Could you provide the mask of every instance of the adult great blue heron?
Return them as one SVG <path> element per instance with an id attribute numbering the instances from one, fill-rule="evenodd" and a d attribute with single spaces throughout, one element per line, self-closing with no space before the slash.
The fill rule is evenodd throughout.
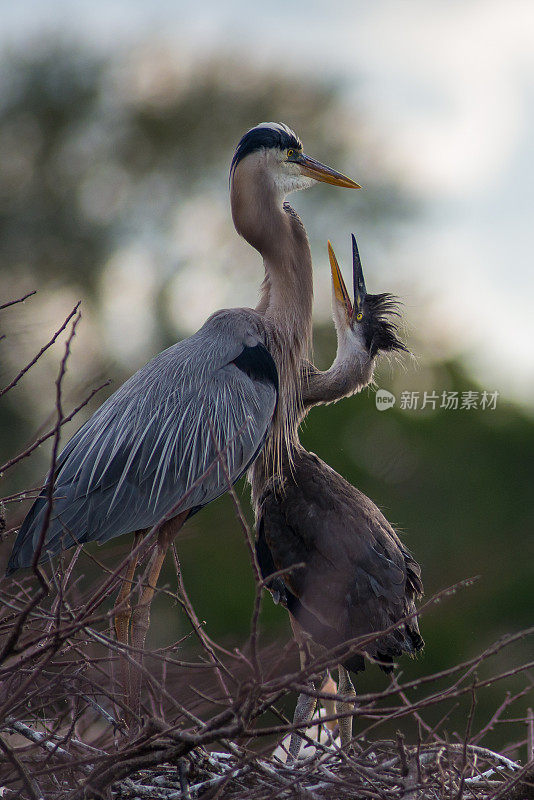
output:
<path id="1" fill-rule="evenodd" d="M 310 647 L 314 643 L 330 650 L 358 637 L 370 637 L 362 649 L 386 671 L 391 671 L 393 660 L 405 652 L 412 654 L 423 646 L 413 603 L 423 592 L 420 568 L 376 505 L 316 456 L 294 443 L 291 459 L 286 455 L 281 473 L 269 479 L 257 499 L 257 554 L 263 578 L 283 569 L 283 576 L 272 578 L 270 589 L 288 609 L 304 667 Z M 334 254 L 329 244 L 333 286 L 333 307 L 338 339 L 338 353 L 332 368 L 312 381 L 312 392 L 303 389 L 304 410 L 321 401 L 317 384 L 322 385 L 325 399 L 355 390 L 371 380 L 375 358 L 380 351 L 406 350 L 396 335 L 396 327 L 391 319 L 396 304 L 391 295 L 367 295 L 356 243 L 353 236 L 354 308 L 351 303 Z M 364 670 L 364 654 L 350 651 L 341 654 L 338 691 L 342 694 L 356 694 L 348 672 Z M 298 700 L 294 722 L 305 724 L 311 719 L 316 700 L 302 693 Z M 352 717 L 340 718 L 341 743 L 346 745 L 351 737 Z M 296 756 L 300 748 L 300 736 L 293 735 L 289 754 Z M 352 709 L 350 704 L 341 704 L 337 711 L 347 714 Z"/>
<path id="2" fill-rule="evenodd" d="M 121 386 L 72 437 L 57 460 L 53 481 L 53 509 L 50 520 L 46 487 L 31 508 L 20 529 L 10 557 L 8 573 L 77 544 L 92 541 L 103 542 L 126 532 L 144 532 L 163 520 L 149 566 L 147 584 L 132 615 L 129 598 L 137 561 L 133 554 L 117 602 L 116 632 L 119 641 L 127 645 L 131 618 L 131 644 L 141 653 L 149 623 L 149 609 L 168 545 L 188 517 L 219 496 L 242 475 L 266 443 L 271 456 L 288 435 L 299 403 L 297 368 L 308 349 L 312 295 L 311 257 L 305 230 L 296 213 L 284 202 L 287 194 L 321 181 L 344 187 L 358 187 L 352 180 L 303 154 L 301 142 L 289 128 L 279 123 L 263 123 L 245 133 L 238 145 L 231 164 L 230 189 L 233 219 L 237 230 L 263 255 L 266 275 L 259 307 L 224 310 L 214 313 L 196 334 L 159 354 Z M 126 668 L 122 678 L 126 688 L 130 678 Z"/>

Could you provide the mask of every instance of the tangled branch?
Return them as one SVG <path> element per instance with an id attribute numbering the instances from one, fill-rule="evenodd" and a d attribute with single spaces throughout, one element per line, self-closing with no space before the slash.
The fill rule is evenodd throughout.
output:
<path id="1" fill-rule="evenodd" d="M 52 511 L 52 488 L 62 426 L 91 399 L 95 391 L 69 415 L 63 412 L 62 387 L 79 316 L 77 306 L 54 336 L 4 390 L 10 390 L 62 332 L 69 330 L 56 381 L 55 425 L 39 442 L 52 438 L 49 478 L 42 489 L 48 505 L 30 575 L 1 581 L 0 590 L 0 747 L 4 756 L 0 764 L 0 795 L 8 799 L 86 800 L 90 798 L 176 800 L 223 797 L 256 800 L 303 797 L 312 800 L 359 797 L 371 800 L 523 800 L 534 795 L 534 715 L 510 717 L 510 713 L 532 688 L 532 661 L 498 669 L 496 656 L 534 632 L 533 627 L 502 638 L 468 660 L 410 681 L 393 677 L 385 690 L 361 694 L 351 712 L 357 733 L 348 751 L 324 723 L 339 721 L 339 714 L 312 720 L 302 735 L 307 745 L 298 761 L 287 761 L 287 738 L 295 728 L 281 709 L 288 694 L 306 693 L 324 701 L 335 699 L 347 702 L 352 698 L 314 689 L 310 680 L 338 664 L 349 653 L 366 653 L 369 643 L 385 632 L 359 638 L 311 658 L 305 668 L 295 668 L 296 647 L 292 641 L 274 651 L 261 642 L 260 611 L 264 585 L 257 567 L 251 533 L 234 490 L 228 486 L 250 558 L 255 582 L 249 635 L 241 648 L 229 649 L 209 636 L 188 594 L 176 546 L 172 550 L 175 571 L 174 586 L 157 589 L 167 602 L 174 602 L 183 613 L 188 632 L 183 639 L 146 655 L 143 663 L 134 647 L 118 643 L 111 632 L 117 608 L 113 596 L 131 558 L 148 554 L 165 519 L 159 521 L 129 554 L 111 567 L 98 563 L 98 577 L 88 582 L 83 570 L 97 561 L 80 546 L 56 565 L 38 563 Z M 132 669 L 141 670 L 144 683 L 142 711 L 134 737 L 122 720 L 130 713 L 114 677 L 119 655 L 128 658 Z M 493 729 L 505 722 L 518 730 L 514 752 L 527 752 L 524 764 L 486 745 Z M 477 729 L 475 709 L 480 692 L 500 682 L 506 689 L 502 703 Z M 469 701 L 463 735 L 455 737 L 446 727 L 448 716 L 465 697 Z M 436 593 L 420 610 L 423 615 L 437 603 L 467 589 L 472 578 Z M 131 595 L 139 594 L 147 581 L 146 569 L 131 584 Z M 35 450 L 36 443 L 0 468 L 8 469 Z M 510 679 L 521 677 L 524 685 L 512 692 Z M 225 452 L 218 453 L 218 462 L 226 470 Z M 427 721 L 429 710 L 439 722 Z"/>

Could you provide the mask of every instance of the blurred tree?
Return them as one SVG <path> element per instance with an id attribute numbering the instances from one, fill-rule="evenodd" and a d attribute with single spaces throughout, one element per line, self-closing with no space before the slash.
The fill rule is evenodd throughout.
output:
<path id="1" fill-rule="evenodd" d="M 309 225 L 313 249 L 338 232 L 344 237 L 357 226 L 367 240 L 385 235 L 391 223 L 413 210 L 403 191 L 384 174 L 379 153 L 360 146 L 363 134 L 344 108 L 335 86 L 255 70 L 248 64 L 226 59 L 191 64 L 155 45 L 115 56 L 113 61 L 45 42 L 36 54 L 3 53 L 0 101 L 0 271 L 3 300 L 37 287 L 38 297 L 1 315 L 0 375 L 6 383 L 59 325 L 77 297 L 83 297 L 84 316 L 69 366 L 67 402 L 74 405 L 95 379 L 112 376 L 115 387 L 153 354 L 196 326 L 216 305 L 251 303 L 262 272 L 259 260 L 234 234 L 229 211 L 227 175 L 231 153 L 242 132 L 263 119 L 283 119 L 303 135 L 308 151 L 346 171 L 367 187 L 365 193 L 333 193 L 310 192 L 295 201 Z M 305 427 L 302 441 L 379 503 L 390 520 L 406 530 L 406 541 L 423 565 L 428 594 L 475 573 L 483 576 L 476 586 L 430 613 L 421 626 L 428 645 L 424 658 L 403 668 L 415 674 L 454 663 L 474 653 L 500 634 L 531 623 L 529 536 L 533 523 L 530 478 L 534 441 L 534 423 L 524 412 L 500 402 L 496 411 L 377 412 L 370 392 L 335 406 L 314 411 Z M 229 498 L 223 498 L 190 521 L 179 543 L 187 584 L 199 613 L 212 632 L 238 642 L 248 629 L 252 588 L 248 558 Z M 0 404 L 0 461 L 4 461 L 31 439 L 53 409 L 58 347 Z M 379 384 L 395 390 L 417 388 L 478 389 L 459 364 L 422 364 L 418 372 L 382 370 Z M 47 448 L 2 480 L 2 495 L 38 483 L 47 468 Z M 165 598 L 159 598 L 153 618 L 153 642 L 168 643 L 173 626 L 176 637 L 183 633 L 183 623 Z M 262 620 L 267 636 L 288 638 L 286 615 L 266 598 Z M 325 366 L 335 347 L 332 331 L 317 330 L 316 354 Z M 128 545 L 122 539 L 111 543 L 105 553 L 110 559 Z M 9 505 L 9 526 L 19 522 L 24 507 Z M 83 421 L 80 417 L 64 434 L 66 438 Z M 371 671 L 362 681 L 384 680 Z M 349 153 L 358 153 L 359 163 L 349 163 Z"/>
<path id="2" fill-rule="evenodd" d="M 40 284 L 47 278 L 75 281 L 84 276 L 84 286 L 106 250 L 105 230 L 81 212 L 78 200 L 80 181 L 80 164 L 73 156 L 72 145 L 94 120 L 99 94 L 102 66 L 86 55 L 61 52 L 52 49 L 36 55 L 4 55 L 2 67 L 2 100 L 0 104 L 0 138 L 2 154 L 0 165 L 0 269 L 11 274 L 15 284 L 17 270 L 30 271 L 34 280 Z M 4 293 L 8 285 L 4 278 Z"/>
<path id="3" fill-rule="evenodd" d="M 346 121 L 335 86 L 306 82 L 290 76 L 260 72 L 248 64 L 221 59 L 192 65 L 155 46 L 146 51 L 118 54 L 114 62 L 49 42 L 36 53 L 2 54 L 2 101 L 0 105 L 0 126 L 3 157 L 0 169 L 0 269 L 11 272 L 24 267 L 39 281 L 49 277 L 77 283 L 83 291 L 93 290 L 102 266 L 121 240 L 139 236 L 139 225 L 164 239 L 180 204 L 195 194 L 225 190 L 231 153 L 241 133 L 263 118 L 285 119 L 303 134 L 308 148 L 337 163 L 346 162 L 349 143 L 353 151 L 359 133 Z M 348 217 L 357 206 L 360 222 L 370 218 L 382 226 L 401 206 L 399 192 L 377 163 L 367 161 L 359 166 L 367 191 L 364 205 L 358 197 L 332 197 L 338 209 L 344 206 Z"/>
<path id="4" fill-rule="evenodd" d="M 78 400 L 87 386 L 105 376 L 119 384 L 154 354 L 193 330 L 218 306 L 253 304 L 262 273 L 259 257 L 239 240 L 232 227 L 228 199 L 228 169 L 232 151 L 243 132 L 262 119 L 284 119 L 305 137 L 306 148 L 343 168 L 358 142 L 358 129 L 348 121 L 335 86 L 257 70 L 246 63 L 222 58 L 193 64 L 155 43 L 131 52 L 114 53 L 113 61 L 46 40 L 35 52 L 2 53 L 0 117 L 0 272 L 4 294 L 14 297 L 29 289 L 39 288 L 39 298 L 0 318 L 0 327 L 9 324 L 9 347 L 5 341 L 0 374 L 6 378 L 27 361 L 80 297 L 84 319 L 77 338 L 82 346 L 70 368 L 75 383 L 69 399 Z M 377 161 L 368 156 L 364 164 L 349 167 L 367 185 L 364 203 L 358 193 L 330 193 L 328 215 L 324 210 L 320 191 L 302 200 L 305 216 L 316 220 L 312 230 L 322 249 L 333 222 L 346 233 L 355 217 L 372 231 L 405 210 L 400 189 L 390 182 Z M 23 386 L 7 397 L 0 415 L 0 423 L 22 442 L 31 437 L 53 405 L 55 362 L 53 352 L 26 376 Z M 45 454 L 37 454 L 32 474 L 45 472 Z M 0 444 L 0 460 L 5 460 L 13 442 L 6 437 Z M 23 479 L 31 476 L 23 464 Z"/>

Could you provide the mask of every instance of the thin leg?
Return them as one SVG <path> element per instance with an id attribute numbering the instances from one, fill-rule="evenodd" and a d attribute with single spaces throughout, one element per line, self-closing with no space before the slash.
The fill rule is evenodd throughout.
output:
<path id="1" fill-rule="evenodd" d="M 344 695 L 351 695 L 354 699 L 353 701 L 343 702 L 340 701 L 336 702 L 336 713 L 343 714 L 353 711 L 357 696 L 348 672 L 343 666 L 339 665 L 338 670 L 339 679 L 338 686 L 338 693 Z M 352 716 L 346 716 L 338 719 L 340 734 L 341 746 L 346 748 L 352 739 Z"/>
<path id="2" fill-rule="evenodd" d="M 321 686 L 321 691 L 333 694 L 337 694 L 338 688 L 329 671 L 327 669 L 325 677 Z M 333 717 L 336 712 L 336 702 L 334 699 L 328 700 L 324 699 L 321 701 L 327 717 Z M 337 720 L 333 720 L 325 723 L 325 725 L 332 733 L 337 725 Z"/>
<path id="3" fill-rule="evenodd" d="M 313 716 L 316 705 L 316 698 L 305 694 L 301 693 L 298 698 L 293 718 L 293 724 L 301 724 L 305 726 L 309 723 Z M 289 759 L 297 759 L 304 741 L 298 732 L 294 731 L 291 735 L 289 747 Z M 306 652 L 301 648 L 299 653 L 301 666 L 302 670 L 305 667 L 307 659 Z M 314 689 L 315 687 L 312 681 L 309 681 L 310 688 Z"/>
<path id="4" fill-rule="evenodd" d="M 165 524 L 160 532 L 155 550 L 150 561 L 147 582 L 143 590 L 139 601 L 132 613 L 131 620 L 131 639 L 132 647 L 136 649 L 135 656 L 140 666 L 142 666 L 145 641 L 150 622 L 150 607 L 156 589 L 159 576 L 169 545 L 185 521 L 189 511 L 186 511 Z M 134 669 L 130 673 L 130 705 L 137 717 L 140 711 L 141 679 L 141 670 Z"/>
<path id="5" fill-rule="evenodd" d="M 116 600 L 116 607 L 119 609 L 114 618 L 114 623 L 117 639 L 120 644 L 128 645 L 129 641 L 129 630 L 132 611 L 130 599 L 131 595 L 133 580 L 138 560 L 138 554 L 131 557 Z M 119 658 L 120 680 L 124 699 L 127 700 L 129 696 L 130 678 L 130 665 L 125 651 L 119 651 Z M 142 532 L 135 532 L 132 550 L 135 550 L 142 536 Z"/>
<path id="6" fill-rule="evenodd" d="M 132 613 L 131 628 L 131 643 L 135 651 L 134 656 L 142 667 L 144 645 L 150 622 L 150 606 L 154 595 L 162 565 L 164 561 L 168 546 L 168 542 L 163 546 L 159 540 L 149 565 L 147 584 L 143 590 L 139 601 Z M 130 697 L 129 704 L 135 715 L 139 717 L 140 707 L 141 675 L 141 670 L 133 668 L 130 672 Z"/>
<path id="7" fill-rule="evenodd" d="M 316 698 L 305 694 L 301 693 L 298 698 L 293 718 L 293 723 L 306 726 L 312 718 L 316 707 Z M 290 621 L 294 636 L 299 648 L 299 654 L 301 669 L 305 668 L 308 661 L 309 654 L 308 647 L 308 638 L 295 618 L 290 614 Z M 297 759 L 304 740 L 296 731 L 291 734 L 289 749 L 289 759 Z M 313 682 L 308 681 L 311 690 L 315 688 Z"/>
<path id="8" fill-rule="evenodd" d="M 309 723 L 313 716 L 316 705 L 316 698 L 302 693 L 298 698 L 293 718 L 293 724 L 300 724 L 304 727 Z M 297 759 L 304 741 L 302 737 L 296 732 L 291 733 L 289 748 L 289 757 L 292 759 Z M 314 688 L 313 683 L 310 683 L 310 688 Z"/>
<path id="9" fill-rule="evenodd" d="M 316 698 L 302 693 L 298 697 L 293 719 L 293 724 L 299 724 L 306 725 L 312 720 L 316 705 Z M 289 750 L 290 758 L 296 759 L 304 742 L 303 738 L 296 732 L 291 735 Z M 327 669 L 319 690 L 334 694 L 337 694 L 337 687 Z M 327 716 L 333 716 L 335 713 L 335 700 L 322 700 Z M 326 727 L 332 732 L 338 723 L 334 720 L 326 723 Z M 301 654 L 301 666 L 306 658 L 304 654 Z M 314 688 L 313 682 L 310 682 L 310 688 Z"/>

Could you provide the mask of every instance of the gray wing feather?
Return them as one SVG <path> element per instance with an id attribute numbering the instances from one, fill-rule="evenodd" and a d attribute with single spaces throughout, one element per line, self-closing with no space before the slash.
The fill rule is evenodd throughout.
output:
<path id="1" fill-rule="evenodd" d="M 233 484 L 237 480 L 262 446 L 270 426 L 277 401 L 277 389 L 272 383 L 250 377 L 232 362 L 245 348 L 265 343 L 265 333 L 253 316 L 237 310 L 217 313 L 193 336 L 171 347 L 154 358 L 114 393 L 71 439 L 58 458 L 52 518 L 42 555 L 52 555 L 74 544 L 95 540 L 101 542 L 124 533 L 150 527 L 171 511 L 175 514 L 207 504 L 228 490 L 225 468 Z M 42 497 L 37 500 L 20 529 L 11 557 L 8 571 L 29 565 L 40 534 L 47 501 Z M 221 463 L 221 452 L 226 462 L 225 467 Z"/>

